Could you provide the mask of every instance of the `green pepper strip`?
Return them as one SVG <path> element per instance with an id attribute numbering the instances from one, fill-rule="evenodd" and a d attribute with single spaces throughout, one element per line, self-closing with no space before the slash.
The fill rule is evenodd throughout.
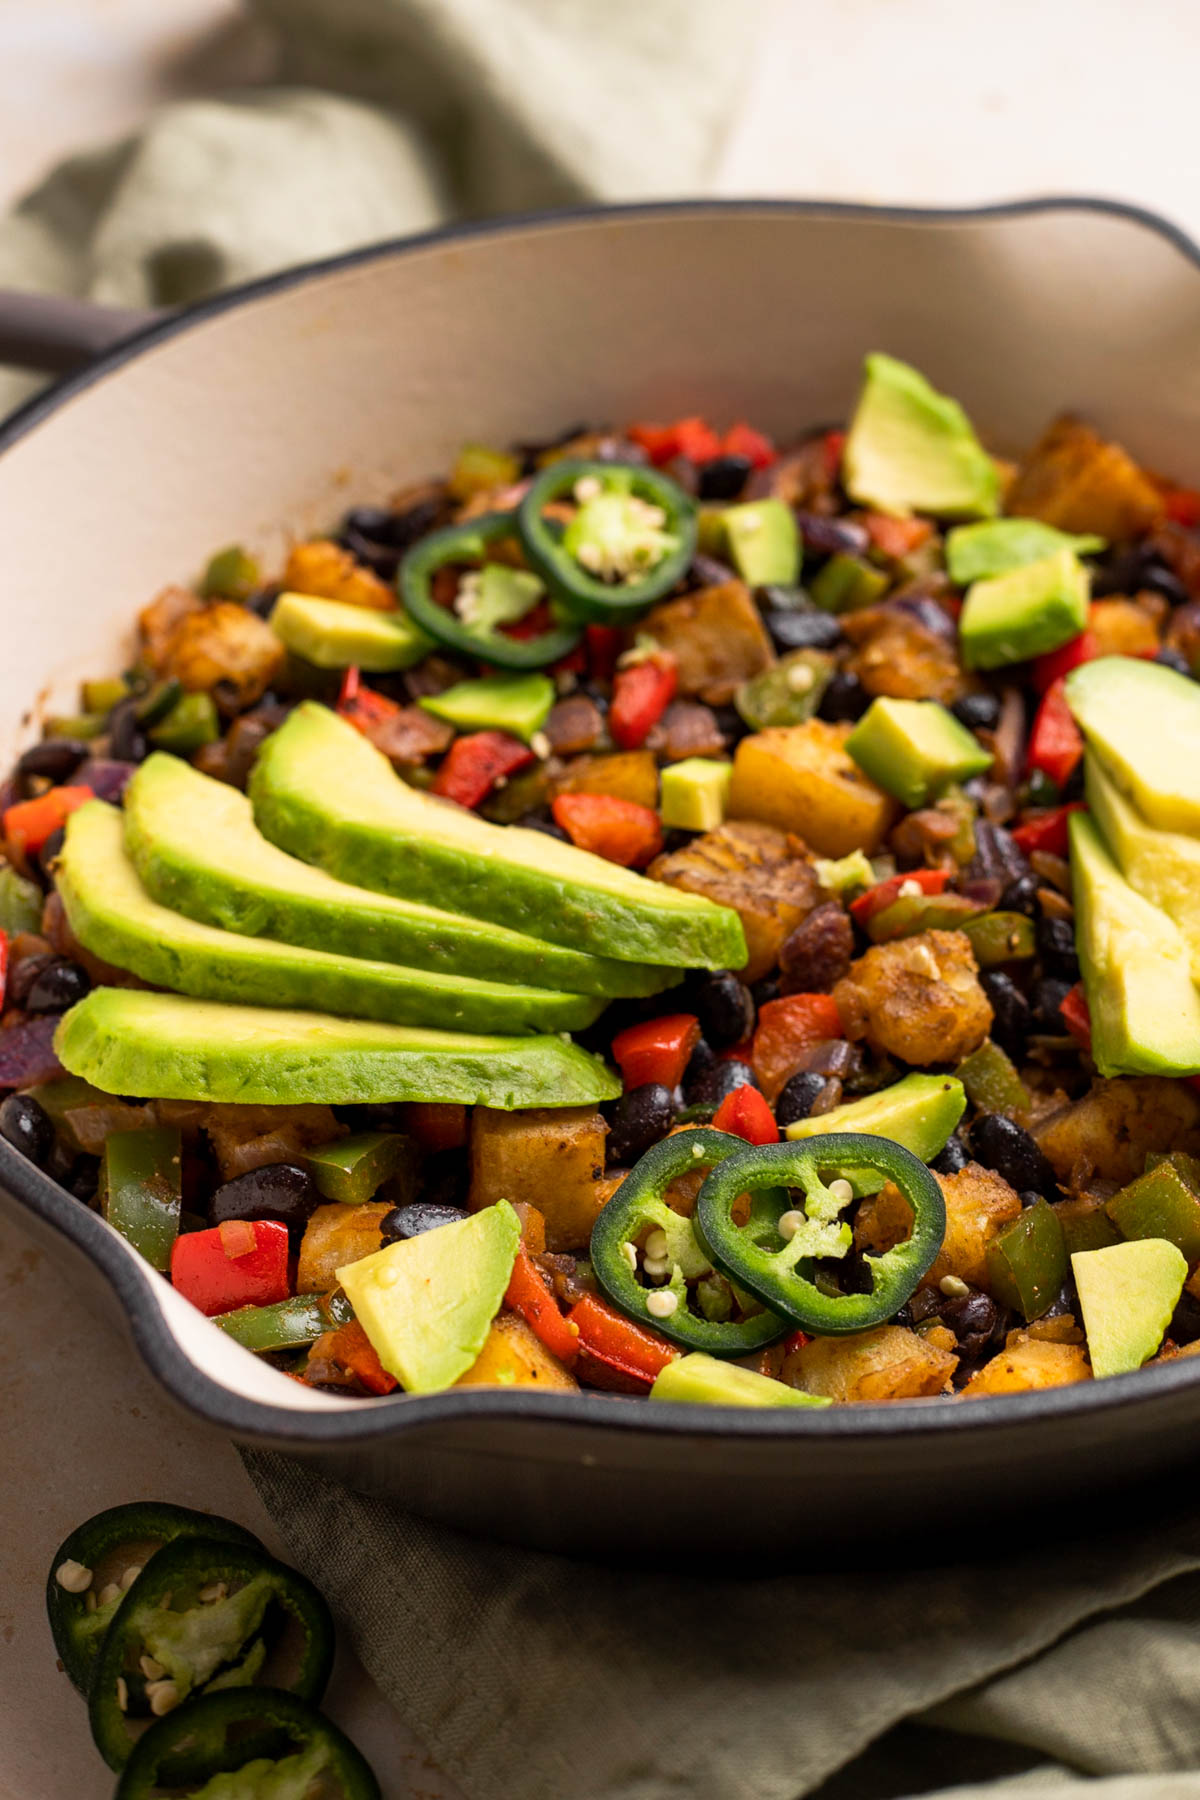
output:
<path id="1" fill-rule="evenodd" d="M 689 1219 L 674 1211 L 662 1196 L 670 1182 L 688 1172 L 716 1164 L 745 1148 L 744 1140 L 724 1132 L 700 1129 L 672 1134 L 646 1152 L 600 1212 L 592 1230 L 590 1254 L 596 1277 L 610 1301 L 629 1317 L 686 1348 L 725 1358 L 744 1356 L 779 1340 L 789 1329 L 787 1322 L 764 1310 L 736 1322 L 702 1318 L 689 1311 L 687 1281 L 713 1274 L 713 1263 Z M 666 1234 L 670 1277 L 664 1288 L 643 1288 L 624 1250 L 648 1229 L 658 1228 Z M 653 1292 L 672 1294 L 676 1309 L 665 1318 L 651 1311 L 647 1303 Z"/>
<path id="2" fill-rule="evenodd" d="M 566 460 L 551 464 L 531 485 L 517 511 L 520 536 L 529 562 L 573 616 L 586 622 L 619 623 L 627 621 L 674 587 L 690 566 L 696 547 L 697 517 L 693 500 L 675 483 L 655 469 L 596 462 Z M 604 493 L 618 493 L 656 505 L 665 514 L 663 532 L 675 542 L 640 579 L 611 583 L 589 573 L 571 552 L 555 524 L 544 516 L 544 508 L 555 499 L 572 496 L 579 480 L 597 481 Z"/>
<path id="3" fill-rule="evenodd" d="M 164 1789 L 179 1790 L 178 1771 L 187 1767 L 189 1787 L 223 1774 L 232 1778 L 226 1792 L 256 1792 L 262 1780 L 278 1770 L 289 1792 L 306 1792 L 320 1778 L 322 1793 L 337 1791 L 340 1800 L 380 1800 L 380 1790 L 373 1772 L 356 1747 L 330 1720 L 293 1694 L 278 1689 L 242 1688 L 207 1695 L 158 1720 L 137 1744 L 119 1782 L 114 1800 L 154 1800 Z M 266 1758 L 254 1754 L 266 1747 Z"/>
<path id="4" fill-rule="evenodd" d="M 281 1610 L 298 1629 L 302 1647 L 291 1665 L 290 1690 L 316 1704 L 327 1682 L 333 1658 L 334 1632 L 329 1609 L 318 1591 L 298 1572 L 272 1560 L 261 1549 L 200 1537 L 176 1540 L 162 1548 L 131 1585 L 118 1608 L 93 1667 L 89 1691 L 89 1720 L 96 1746 L 112 1769 L 123 1767 L 151 1708 L 141 1658 L 148 1655 L 161 1665 L 183 1701 L 193 1693 L 251 1684 L 266 1657 L 268 1637 L 262 1632 L 268 1611 Z M 223 1582 L 226 1594 L 212 1593 Z"/>
<path id="5" fill-rule="evenodd" d="M 256 1353 L 276 1352 L 310 1345 L 326 1332 L 348 1322 L 354 1316 L 349 1302 L 341 1292 L 331 1295 L 299 1294 L 278 1302 L 262 1306 L 248 1305 L 213 1317 L 212 1321 L 243 1347 Z"/>
<path id="6" fill-rule="evenodd" d="M 894 1142 L 861 1134 L 833 1133 L 824 1136 L 746 1149 L 722 1162 L 707 1178 L 696 1201 L 699 1228 L 717 1266 L 766 1305 L 805 1330 L 819 1335 L 841 1335 L 864 1330 L 888 1320 L 908 1299 L 937 1256 L 945 1234 L 945 1203 L 936 1179 L 915 1155 Z M 807 1259 L 844 1256 L 851 1244 L 851 1227 L 837 1216 L 848 1201 L 832 1193 L 821 1172 L 837 1177 L 870 1168 L 896 1184 L 913 1211 L 914 1223 L 909 1239 L 878 1257 L 864 1257 L 873 1279 L 869 1294 L 827 1295 L 797 1267 Z M 769 1188 L 776 1194 L 769 1224 L 752 1220 L 744 1227 L 733 1222 L 732 1209 L 740 1194 Z M 784 1214 L 796 1209 L 782 1187 L 801 1188 L 806 1199 L 789 1239 L 777 1229 Z"/>
<path id="7" fill-rule="evenodd" d="M 174 1505 L 142 1502 L 113 1507 L 97 1514 L 76 1528 L 57 1549 L 50 1566 L 46 1591 L 47 1611 L 56 1651 L 73 1685 L 86 1693 L 92 1665 L 121 1599 L 88 1610 L 88 1593 L 95 1598 L 111 1582 L 117 1583 L 129 1567 L 143 1568 L 164 1544 L 181 1537 L 204 1537 L 260 1548 L 252 1533 L 229 1521 Z M 96 1573 L 89 1588 L 72 1594 L 58 1581 L 58 1571 L 70 1562 Z"/>
<path id="8" fill-rule="evenodd" d="M 429 534 L 405 554 L 398 575 L 398 586 L 405 608 L 418 625 L 440 644 L 498 667 L 517 669 L 538 668 L 557 661 L 572 650 L 580 637 L 579 625 L 565 620 L 535 637 L 523 640 L 496 629 L 475 630 L 460 620 L 452 610 L 439 604 L 432 595 L 432 579 L 437 570 L 449 564 L 483 564 L 490 544 L 517 536 L 517 514 L 501 511 Z"/>

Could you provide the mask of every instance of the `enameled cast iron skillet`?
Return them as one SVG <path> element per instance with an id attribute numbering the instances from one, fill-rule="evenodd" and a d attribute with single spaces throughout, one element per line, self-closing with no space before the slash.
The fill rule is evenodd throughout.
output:
<path id="1" fill-rule="evenodd" d="M 1124 207 L 1049 200 L 973 213 L 916 213 L 810 204 L 686 203 L 506 222 L 381 246 L 265 280 L 144 328 L 26 407 L 0 431 L 0 514 L 6 621 L 0 702 L 5 757 L 31 732 L 33 702 L 67 695 L 80 676 L 120 666 L 133 613 L 166 581 L 189 578 L 215 546 L 239 539 L 270 555 L 288 530 L 301 533 L 448 464 L 461 440 L 537 440 L 575 423 L 694 412 L 749 419 L 780 435 L 846 415 L 863 352 L 881 348 L 914 362 L 965 404 L 993 447 L 1019 450 L 1063 407 L 1083 409 L 1151 465 L 1200 480 L 1200 251 L 1162 221 Z M 575 1397 L 475 1389 L 396 1401 L 348 1402 L 300 1388 L 229 1341 L 155 1276 L 108 1226 L 0 1141 L 0 1201 L 64 1271 L 124 1322 L 148 1366 L 181 1406 L 237 1440 L 283 1448 L 328 1474 L 474 1531 L 574 1551 L 765 1551 L 772 1565 L 841 1535 L 878 1544 L 953 1513 L 962 1521 L 1142 1479 L 1188 1459 L 1200 1424 L 1200 1359 L 1089 1385 L 965 1404 L 930 1401 L 802 1414 L 658 1406 L 586 1393 Z M 131 322 L 45 311 L 0 313 L 0 354 L 64 369 Z"/>

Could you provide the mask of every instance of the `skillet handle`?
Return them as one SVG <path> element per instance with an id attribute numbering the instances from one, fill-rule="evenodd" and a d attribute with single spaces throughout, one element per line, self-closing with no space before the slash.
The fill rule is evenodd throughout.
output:
<path id="1" fill-rule="evenodd" d="M 135 333 L 160 316 L 156 312 L 111 307 L 78 298 L 0 289 L 0 365 L 61 375 L 80 368 L 117 343 Z"/>

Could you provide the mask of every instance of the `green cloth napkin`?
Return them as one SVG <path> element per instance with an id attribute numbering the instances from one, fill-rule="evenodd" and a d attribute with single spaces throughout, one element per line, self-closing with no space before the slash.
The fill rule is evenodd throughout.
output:
<path id="1" fill-rule="evenodd" d="M 1173 1800 L 1200 1792 L 1200 1517 L 1139 1518 L 1125 1499 L 1064 1505 L 1056 1538 L 1038 1529 L 1035 1548 L 1019 1548 L 1020 1525 L 978 1532 L 992 1554 L 970 1564 L 926 1565 L 902 1547 L 889 1559 L 812 1547 L 812 1573 L 734 1579 L 706 1569 L 663 1575 L 593 1566 L 472 1540 L 341 1488 L 276 1455 L 244 1451 L 246 1466 L 298 1564 L 324 1589 L 372 1676 L 470 1800 L 795 1800 L 826 1785 L 820 1800 L 878 1800 L 966 1783 L 953 1799 L 1074 1800 L 1080 1776 L 1144 1776 L 1104 1784 L 1096 1800 Z M 955 1524 L 952 1467 L 946 1467 L 946 1529 Z"/>

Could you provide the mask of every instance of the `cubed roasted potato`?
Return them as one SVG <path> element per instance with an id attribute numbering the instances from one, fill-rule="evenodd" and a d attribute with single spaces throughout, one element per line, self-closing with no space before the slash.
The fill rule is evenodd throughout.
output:
<path id="1" fill-rule="evenodd" d="M 701 835 L 679 850 L 656 858 L 647 872 L 653 878 L 735 910 L 742 920 L 750 956 L 741 972 L 748 981 L 758 980 L 774 967 L 785 938 L 817 905 L 823 895 L 802 842 L 774 827 L 749 820 L 737 820 Z"/>
<path id="2" fill-rule="evenodd" d="M 946 1275 L 956 1276 L 976 1289 L 991 1290 L 985 1251 L 1002 1226 L 1018 1216 L 1022 1209 L 1019 1194 L 997 1174 L 972 1162 L 952 1175 L 936 1175 L 946 1204 L 946 1232 L 941 1251 L 919 1286 L 936 1287 Z M 861 1202 L 855 1222 L 854 1240 L 857 1249 L 879 1255 L 911 1235 L 912 1209 L 898 1188 L 889 1181 L 879 1193 Z"/>
<path id="3" fill-rule="evenodd" d="M 527 1385 L 549 1390 L 577 1391 L 578 1384 L 565 1366 L 543 1345 L 524 1318 L 510 1311 L 502 1311 L 493 1322 L 478 1358 L 454 1385 L 463 1386 L 477 1385 L 509 1387 Z"/>
<path id="4" fill-rule="evenodd" d="M 1007 498 L 1006 509 L 1011 514 L 1038 518 L 1065 531 L 1096 534 L 1116 542 L 1143 535 L 1162 514 L 1162 499 L 1157 488 L 1122 447 L 1101 437 L 1090 425 L 1069 416 L 1056 420 L 1023 462 Z"/>
<path id="5" fill-rule="evenodd" d="M 143 658 L 150 668 L 161 674 L 164 670 L 169 649 L 175 633 L 184 619 L 203 610 L 205 604 L 193 591 L 173 585 L 159 593 L 153 601 L 139 612 L 138 619 Z"/>
<path id="6" fill-rule="evenodd" d="M 834 996 L 848 1037 L 865 1040 L 874 1048 L 915 1066 L 956 1062 L 976 1048 L 988 1034 L 994 1013 L 978 978 L 978 967 L 969 941 L 963 932 L 934 930 L 874 946 L 852 964 L 848 975 L 834 988 Z"/>
<path id="7" fill-rule="evenodd" d="M 273 1163 L 301 1161 L 305 1152 L 347 1136 L 348 1128 L 340 1123 L 329 1106 L 308 1103 L 286 1107 L 226 1104 L 206 1106 L 201 1122 L 215 1154 L 222 1182 Z"/>
<path id="8" fill-rule="evenodd" d="M 1042 1120 L 1034 1129 L 1034 1135 L 1061 1182 L 1082 1188 L 1095 1176 L 1124 1185 L 1143 1171 L 1147 1151 L 1168 1149 L 1200 1154 L 1200 1096 L 1182 1081 L 1147 1076 L 1097 1079 L 1088 1094 Z"/>
<path id="9" fill-rule="evenodd" d="M 398 603 L 392 589 L 369 568 L 359 563 L 347 549 L 330 539 L 316 539 L 293 546 L 280 581 L 281 589 L 379 610 L 394 610 Z"/>
<path id="10" fill-rule="evenodd" d="M 679 693 L 686 697 L 695 696 L 712 705 L 728 704 L 740 683 L 760 673 L 775 661 L 773 646 L 747 586 L 738 579 L 696 591 L 652 608 L 642 628 L 676 658 Z"/>
<path id="11" fill-rule="evenodd" d="M 897 606 L 878 606 L 846 614 L 841 621 L 844 634 L 855 648 L 847 666 L 858 677 L 868 695 L 900 698 L 934 699 L 948 706 L 968 692 L 971 684 L 959 661 L 954 632 L 940 633 Z"/>
<path id="12" fill-rule="evenodd" d="M 940 1394 L 949 1390 L 958 1357 L 903 1326 L 883 1325 L 866 1332 L 840 1337 L 816 1337 L 784 1359 L 783 1379 L 794 1386 L 840 1403 L 873 1403 Z"/>
<path id="13" fill-rule="evenodd" d="M 1068 1385 L 1091 1378 L 1091 1369 L 1083 1345 L 1042 1339 L 1023 1331 L 1009 1333 L 1006 1346 L 979 1369 L 961 1391 L 964 1399 Z"/>
<path id="14" fill-rule="evenodd" d="M 1165 602 L 1157 595 L 1147 594 L 1138 598 L 1112 597 L 1093 602 L 1090 608 L 1088 627 L 1096 640 L 1098 656 L 1120 655 L 1143 656 L 1156 654 L 1160 646 L 1162 624 L 1167 610 Z"/>
<path id="15" fill-rule="evenodd" d="M 744 737 L 736 749 L 729 805 L 730 817 L 768 823 L 799 835 L 812 851 L 823 857 L 837 858 L 860 848 L 869 854 L 878 850 L 898 816 L 899 806 L 861 771 L 844 749 L 852 726 L 813 719 L 799 725 L 772 728 Z"/>
<path id="16" fill-rule="evenodd" d="M 242 711 L 259 700 L 283 667 L 286 656 L 284 646 L 267 623 L 245 607 L 229 601 L 214 601 L 182 618 L 170 638 L 161 667 L 163 674 L 177 679 L 188 691 L 212 691 L 223 711 Z"/>
<path id="17" fill-rule="evenodd" d="M 382 1245 L 381 1222 L 391 1208 L 387 1202 L 370 1202 L 358 1206 L 330 1203 L 317 1207 L 306 1225 L 299 1253 L 296 1287 L 298 1293 L 330 1293 L 339 1285 L 336 1271 L 380 1249 Z"/>
<path id="18" fill-rule="evenodd" d="M 472 1114 L 470 1137 L 470 1206 L 474 1211 L 503 1199 L 530 1203 L 544 1215 L 547 1247 L 552 1252 L 584 1251 L 589 1243 L 593 1223 L 604 1201 L 605 1122 L 599 1111 L 587 1107 L 534 1109 L 511 1113 L 476 1106 Z"/>
<path id="19" fill-rule="evenodd" d="M 552 783 L 552 793 L 586 793 L 610 795 L 653 809 L 658 805 L 658 766 L 653 752 L 647 749 L 597 756 L 586 755 L 573 759 Z"/>

